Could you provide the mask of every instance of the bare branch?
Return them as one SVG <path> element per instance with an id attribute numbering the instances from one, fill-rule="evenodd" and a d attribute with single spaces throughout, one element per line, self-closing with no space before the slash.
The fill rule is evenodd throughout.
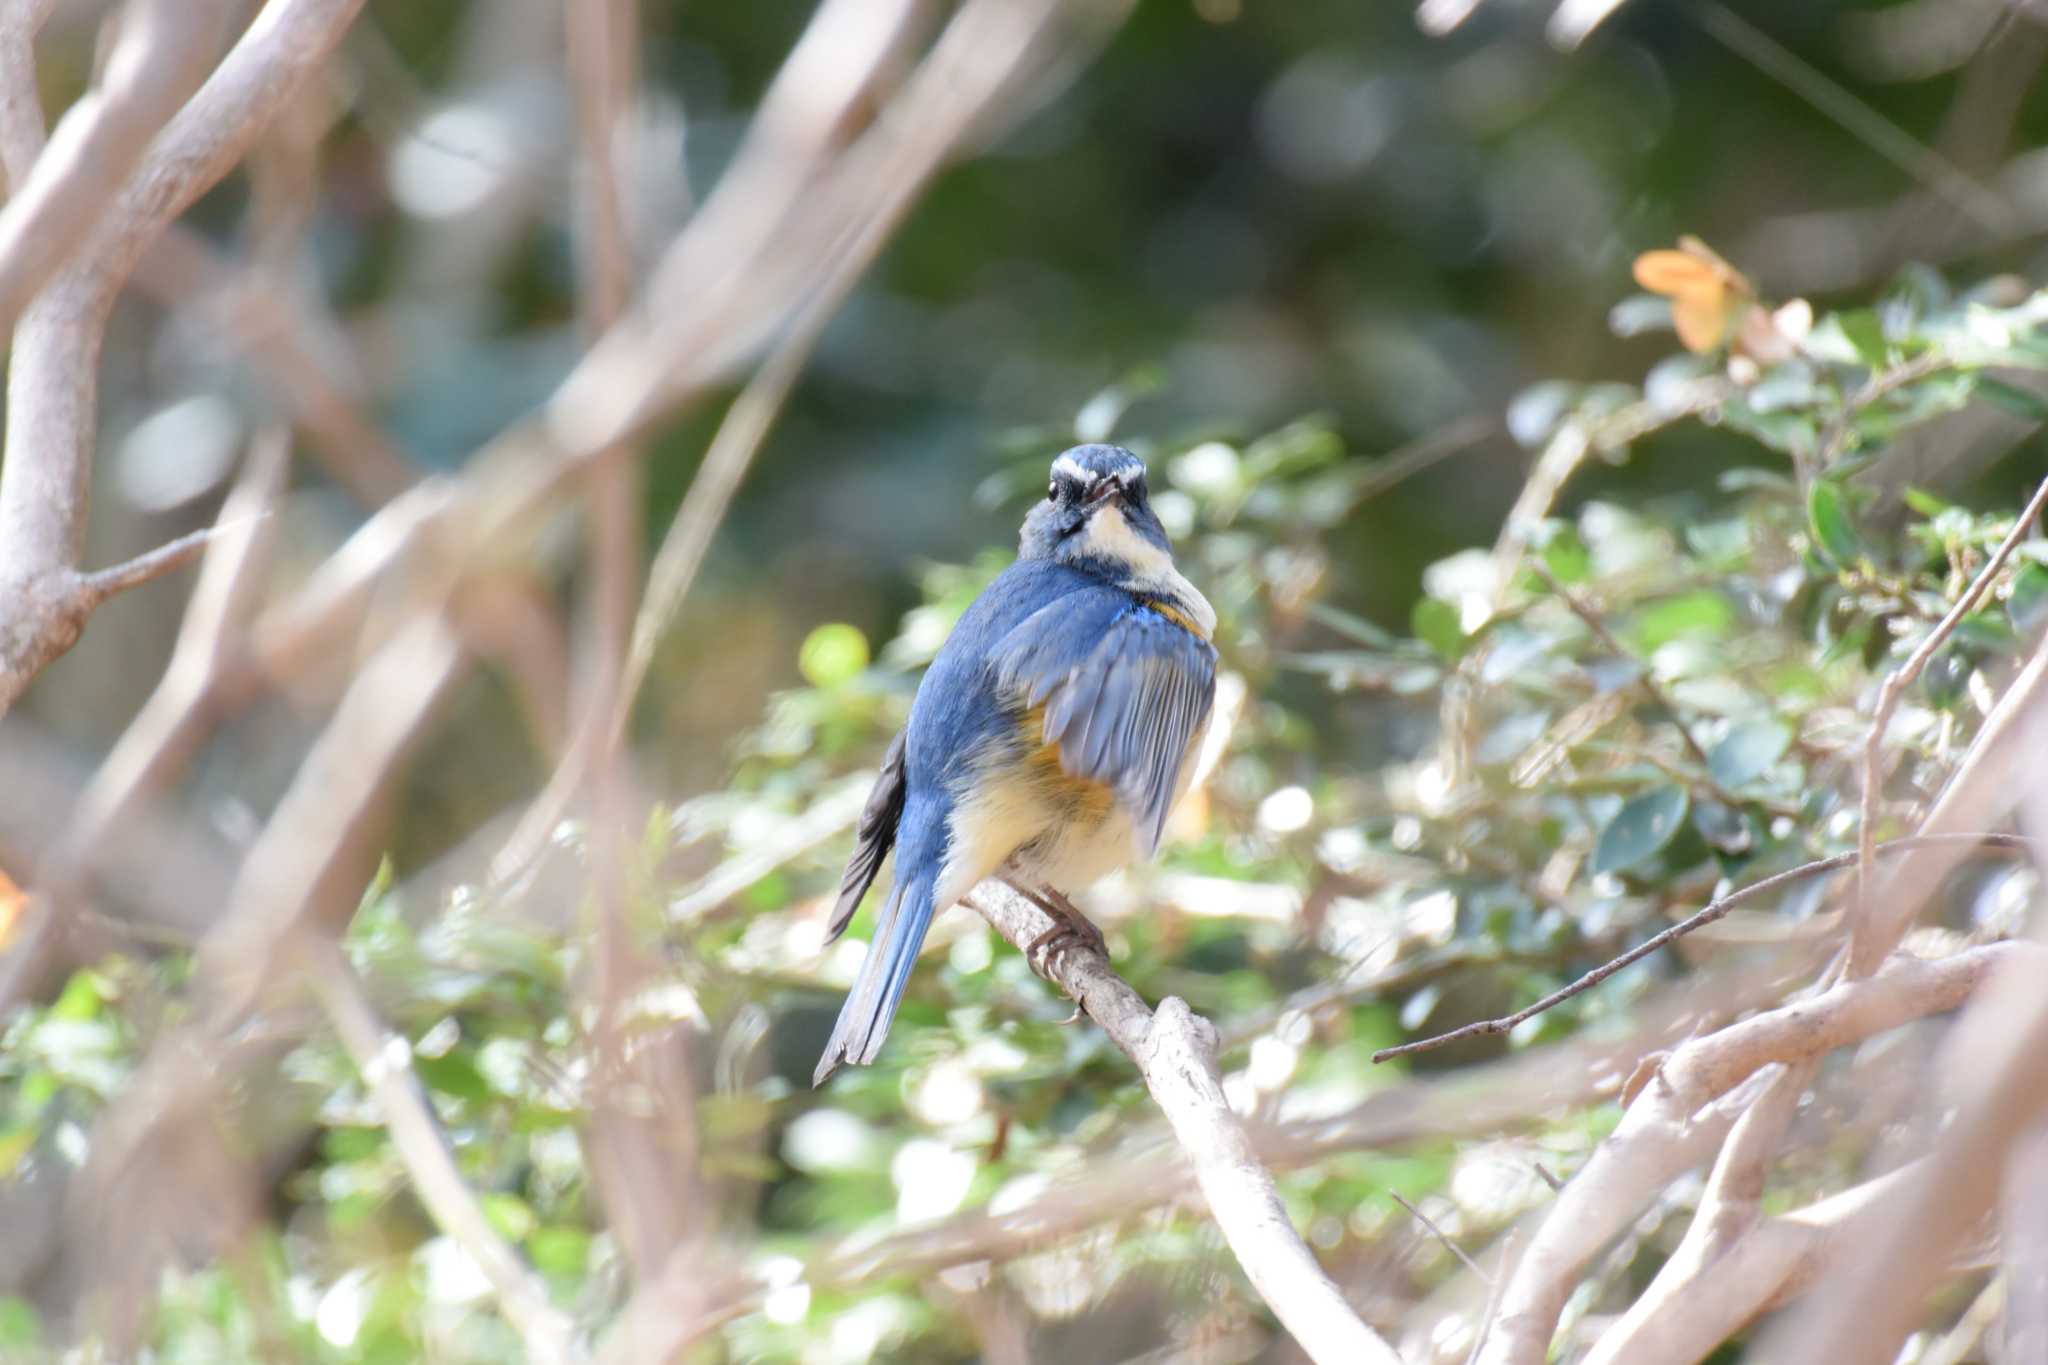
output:
<path id="1" fill-rule="evenodd" d="M 1909 1167 L 1871 1180 L 1789 1214 L 1763 1221 L 1719 1253 L 1692 1246 L 1692 1232 L 1650 1286 L 1584 1357 L 1581 1365 L 1622 1365 L 1654 1360 L 1662 1365 L 1690 1365 L 1711 1355 L 1721 1344 L 1766 1311 L 1801 1292 L 1874 1228 L 1887 1201 L 1896 1198 L 1915 1172 Z"/>
<path id="2" fill-rule="evenodd" d="M 193 531 L 119 564 L 79 575 L 78 588 L 89 609 L 120 593 L 145 584 L 197 561 L 214 541 L 233 526 L 218 524 Z M 267 509 L 254 514 L 259 521 L 271 515 Z"/>
<path id="3" fill-rule="evenodd" d="M 1942 1101 L 1954 1109 L 1928 1157 L 1916 1164 L 1855 1240 L 1841 1269 L 1803 1308 L 1759 1344 L 1753 1354 L 1763 1362 L 1890 1359 L 1925 1310 L 1927 1289 L 1943 1273 L 1955 1247 L 1991 1206 L 2005 1177 L 2012 1148 L 2048 1111 L 2048 1088 L 2039 1083 L 2040 1059 L 2048 1044 L 2048 995 L 2040 990 L 2038 947 L 2007 961 L 1949 1034 L 1933 1074 L 1944 1079 Z"/>
<path id="4" fill-rule="evenodd" d="M 24 179 L 17 181 L 10 156 L 9 179 L 19 187 L 0 212 L 0 329 L 9 328 L 69 255 L 88 241 L 97 218 L 114 204 L 115 192 L 143 156 L 152 139 L 199 85 L 217 53 L 231 6 L 227 0 L 132 0 L 122 15 L 120 34 L 99 87 L 81 98 L 66 115 Z"/>
<path id="5" fill-rule="evenodd" d="M 1377 1063 L 1438 1048 L 1472 1037 L 1505 1035 L 1522 1023 L 1587 990 L 1682 937 L 1720 919 L 1742 904 L 1770 895 L 1794 883 L 1856 865 L 1862 855 L 1847 852 L 1781 872 L 1730 893 L 1677 924 L 1648 939 L 1512 1015 L 1467 1024 L 1443 1034 L 1374 1052 L 1373 1061 Z M 1877 850 L 1886 853 L 1945 846 L 1966 849 L 1979 847 L 2023 854 L 2031 851 L 2034 843 L 2024 836 L 1993 833 L 1976 834 L 1938 833 L 1889 840 Z"/>
<path id="6" fill-rule="evenodd" d="M 1725 1133 L 1774 1077 L 1756 1074 L 1773 1063 L 1801 1064 L 1915 1018 L 1956 1008 L 2003 962 L 2039 965 L 2040 950 L 2028 945 L 1994 943 L 1936 961 L 1899 957 L 1873 978 L 1839 984 L 1822 994 L 1736 1023 L 1674 1049 L 1628 1107 L 1621 1122 L 1564 1190 L 1534 1235 L 1503 1296 L 1501 1314 L 1479 1358 L 1481 1365 L 1530 1365 L 1545 1360 L 1562 1306 L 1585 1266 L 1670 1180 L 1718 1148 Z M 1804 1359 L 1862 1359 L 1822 1353 Z M 1744 1091 L 1729 1092 L 1754 1077 Z"/>
<path id="7" fill-rule="evenodd" d="M 161 229 L 229 171 L 299 83 L 326 57 L 363 0 L 279 0 L 265 7 L 213 74 L 148 148 L 132 176 L 76 253 L 27 306 L 15 331 L 9 371 L 5 455 L 0 465 L 0 596 L 11 608 L 0 624 L 0 716 L 4 714 L 36 674 L 75 643 L 90 612 L 90 599 L 79 592 L 78 562 L 88 507 L 100 349 L 108 307 L 141 253 Z M 176 27 L 178 5 L 164 5 L 161 21 Z"/>
<path id="8" fill-rule="evenodd" d="M 349 961 L 330 941 L 307 949 L 307 977 L 384 1119 L 387 1131 L 421 1201 L 436 1225 L 466 1251 L 488 1282 L 506 1318 L 522 1336 L 529 1358 L 544 1365 L 565 1365 L 580 1358 L 569 1318 L 549 1301 L 546 1285 L 492 1226 L 456 1166 L 451 1149 L 411 1064 L 411 1051 L 403 1039 L 389 1033 L 376 1016 Z"/>
<path id="9" fill-rule="evenodd" d="M 45 124 L 39 100 L 34 65 L 33 39 L 54 8 L 55 0 L 27 0 L 0 8 L 0 164 L 10 195 L 23 186 L 45 145 Z"/>
<path id="10" fill-rule="evenodd" d="M 1396 1191 L 1390 1189 L 1388 1193 L 1399 1204 L 1460 1262 L 1483 1282 L 1492 1285 L 1493 1279 L 1452 1239 L 1432 1220 L 1410 1201 Z"/>
<path id="11" fill-rule="evenodd" d="M 233 491 L 223 503 L 164 678 L 113 747 L 72 812 L 63 840 L 44 879 L 61 887 L 97 859 L 100 850 L 140 803 L 162 788 L 200 745 L 210 706 L 235 643 L 231 639 L 255 609 L 276 526 L 266 512 L 282 488 L 289 469 L 287 440 L 281 431 L 258 436 Z"/>
<path id="12" fill-rule="evenodd" d="M 1214 1029 L 1174 996 L 1162 1001 L 1156 1013 L 1116 974 L 1107 959 L 1091 948 L 1079 946 L 1052 956 L 1047 973 L 1134 1062 L 1191 1161 L 1203 1196 L 1251 1283 L 1308 1356 L 1318 1362 L 1398 1361 L 1398 1355 L 1354 1313 L 1297 1233 L 1280 1202 L 1274 1183 L 1224 1096 L 1215 1061 Z M 971 892 L 969 903 L 1006 939 L 1023 951 L 1056 923 L 1047 913 L 1004 883 L 988 880 Z"/>

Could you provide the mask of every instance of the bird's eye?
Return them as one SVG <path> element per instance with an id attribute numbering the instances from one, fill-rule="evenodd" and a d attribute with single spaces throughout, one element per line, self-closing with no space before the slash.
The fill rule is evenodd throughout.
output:
<path id="1" fill-rule="evenodd" d="M 1058 487 L 1056 482 L 1049 484 L 1047 498 L 1048 502 L 1057 500 Z"/>

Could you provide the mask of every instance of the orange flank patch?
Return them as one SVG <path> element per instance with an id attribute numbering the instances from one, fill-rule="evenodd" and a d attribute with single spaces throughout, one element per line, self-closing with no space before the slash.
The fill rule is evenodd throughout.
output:
<path id="1" fill-rule="evenodd" d="M 1206 641 L 1208 637 L 1197 622 L 1176 607 L 1158 600 L 1146 599 L 1143 604 L 1153 611 L 1180 626 L 1198 638 Z"/>
<path id="2" fill-rule="evenodd" d="M 1044 738 L 1044 720 L 1045 706 L 1033 706 L 1026 714 L 1020 727 L 1031 746 L 1026 756 L 1026 765 L 1035 782 L 1074 806 L 1083 814 L 1096 819 L 1106 814 L 1113 800 L 1113 791 L 1104 784 L 1071 775 L 1062 768 L 1059 744 Z"/>

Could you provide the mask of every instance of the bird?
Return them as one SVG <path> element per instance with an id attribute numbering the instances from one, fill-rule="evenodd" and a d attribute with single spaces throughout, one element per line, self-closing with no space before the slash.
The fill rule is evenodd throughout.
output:
<path id="1" fill-rule="evenodd" d="M 837 940 L 893 852 L 893 877 L 877 914 L 872 941 L 815 1071 L 818 1086 L 843 1064 L 870 1064 L 881 1051 L 931 922 L 985 877 L 1000 874 L 1054 917 L 1056 927 L 1031 945 L 1026 957 L 1080 940 L 1102 948 L 1101 936 L 1065 895 L 1156 849 L 1169 813 L 1188 786 L 1217 690 L 1216 611 L 1175 565 L 1170 539 L 1152 506 L 1144 461 L 1122 446 L 1086 443 L 1055 457 L 1046 494 L 1023 519 L 1017 558 L 968 607 L 922 676 L 905 727 L 889 745 L 855 831 L 826 940 Z"/>

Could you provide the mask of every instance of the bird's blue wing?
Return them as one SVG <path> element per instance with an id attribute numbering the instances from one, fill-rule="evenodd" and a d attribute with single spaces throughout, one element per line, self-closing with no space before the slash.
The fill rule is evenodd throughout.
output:
<path id="1" fill-rule="evenodd" d="M 1062 768 L 1071 775 L 1108 785 L 1133 819 L 1148 851 L 1156 846 L 1174 798 L 1181 765 L 1213 702 L 1217 654 L 1208 642 L 1163 613 L 1114 589 L 1072 593 L 1032 614 L 1003 637 L 989 654 L 999 688 L 1032 708 L 1043 707 L 1043 739 L 1057 747 Z"/>

